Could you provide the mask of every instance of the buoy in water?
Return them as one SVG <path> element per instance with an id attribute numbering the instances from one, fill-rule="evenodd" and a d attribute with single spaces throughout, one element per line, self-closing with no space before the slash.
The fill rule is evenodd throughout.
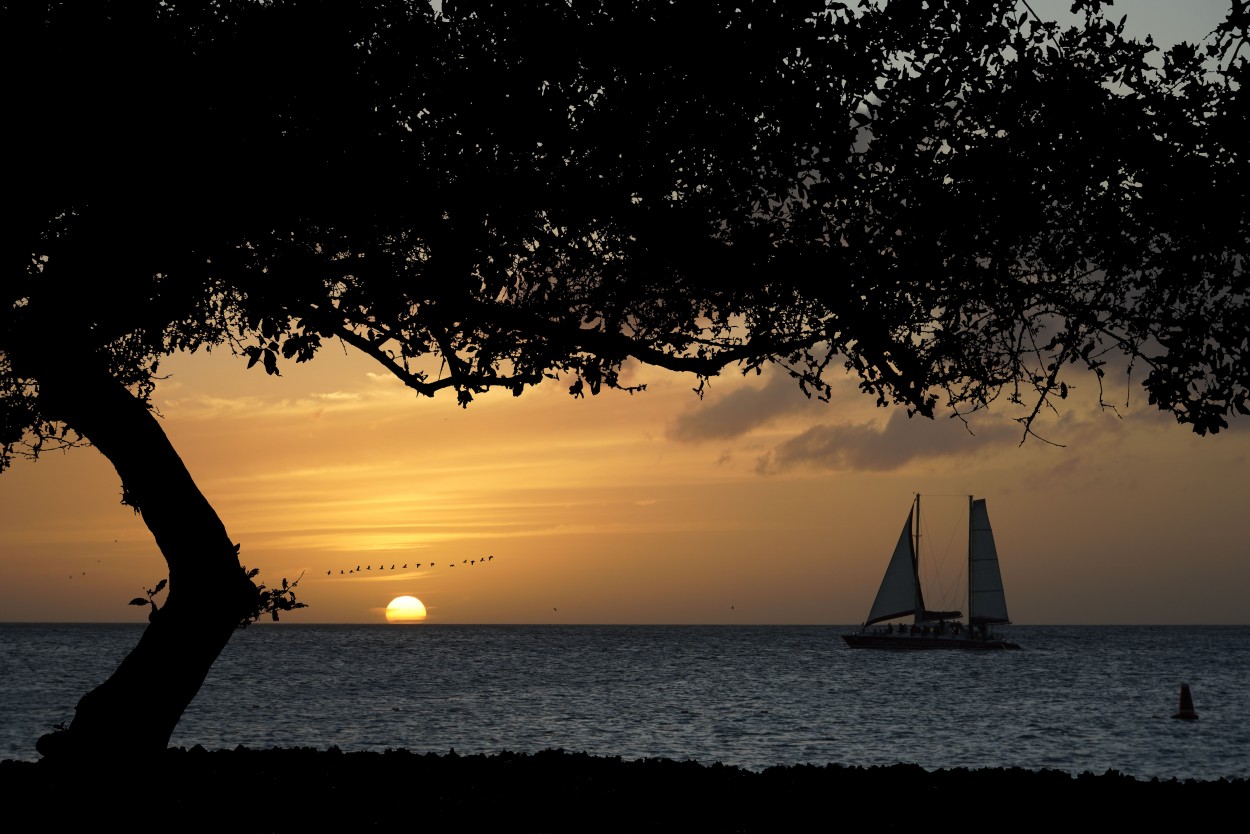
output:
<path id="1" fill-rule="evenodd" d="M 1175 719 L 1192 720 L 1196 720 L 1198 716 L 1195 710 L 1189 685 L 1184 682 L 1181 686 L 1178 712 L 1171 717 Z"/>

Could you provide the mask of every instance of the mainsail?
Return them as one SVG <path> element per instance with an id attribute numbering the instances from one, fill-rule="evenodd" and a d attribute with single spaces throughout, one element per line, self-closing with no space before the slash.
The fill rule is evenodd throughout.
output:
<path id="1" fill-rule="evenodd" d="M 984 498 L 971 501 L 970 514 L 969 553 L 969 623 L 974 625 L 987 624 L 1009 623 L 997 553 Z"/>

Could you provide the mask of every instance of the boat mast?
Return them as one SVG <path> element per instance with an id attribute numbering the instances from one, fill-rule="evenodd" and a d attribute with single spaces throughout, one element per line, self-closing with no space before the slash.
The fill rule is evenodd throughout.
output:
<path id="1" fill-rule="evenodd" d="M 920 493 L 916 493 L 914 501 L 914 525 L 913 532 L 912 565 L 914 578 L 915 598 L 915 605 L 914 622 L 919 623 L 926 619 L 926 614 L 920 580 L 919 565 L 920 539 Z"/>
<path id="2" fill-rule="evenodd" d="M 968 585 L 967 602 L 968 613 L 966 618 L 968 629 L 968 636 L 972 637 L 973 597 L 973 508 L 974 496 L 970 494 L 968 498 L 969 502 L 968 519 L 968 544 L 967 581 Z"/>

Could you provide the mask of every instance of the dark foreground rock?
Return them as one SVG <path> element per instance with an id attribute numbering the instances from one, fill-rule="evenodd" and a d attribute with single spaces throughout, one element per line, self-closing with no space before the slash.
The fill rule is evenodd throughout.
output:
<path id="1" fill-rule="evenodd" d="M 955 826 L 956 830 L 1031 831 L 1056 825 L 1078 830 L 1132 825 L 1200 827 L 1243 811 L 1250 793 L 1248 781 L 1141 781 L 1113 772 L 1072 776 L 1062 772 L 1001 769 L 927 771 L 917 766 L 863 767 L 801 765 L 755 772 L 727 766 L 660 759 L 625 760 L 552 750 L 533 754 L 458 755 L 414 754 L 403 750 L 369 753 L 292 749 L 211 751 L 172 749 L 158 762 L 115 762 L 94 766 L 5 761 L 0 764 L 0 795 L 10 819 L 30 819 L 37 829 L 59 830 L 76 823 L 202 830 L 206 826 L 253 832 L 404 826 L 405 831 L 450 826 L 472 831 L 594 832 L 599 831 L 924 831 Z"/>

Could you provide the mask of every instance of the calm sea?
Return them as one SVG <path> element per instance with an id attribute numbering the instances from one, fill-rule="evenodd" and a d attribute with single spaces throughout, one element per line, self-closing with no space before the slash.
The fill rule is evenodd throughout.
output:
<path id="1" fill-rule="evenodd" d="M 886 765 L 911 762 L 927 768 L 1016 767 L 1102 774 L 1110 769 L 1142 779 L 1250 778 L 1250 627 L 1011 627 L 1024 651 L 897 653 L 847 649 L 838 635 L 848 628 L 785 626 L 362 626 L 278 624 L 238 631 L 173 736 L 173 746 L 219 748 L 307 747 L 447 753 L 533 752 L 553 748 L 626 758 L 663 757 L 760 769 L 791 764 Z M 140 625 L 0 624 L 0 759 L 35 760 L 34 740 L 54 725 L 71 720 L 77 697 L 103 680 L 138 639 Z M 1189 683 L 1199 721 L 1174 721 L 1181 683 Z"/>

